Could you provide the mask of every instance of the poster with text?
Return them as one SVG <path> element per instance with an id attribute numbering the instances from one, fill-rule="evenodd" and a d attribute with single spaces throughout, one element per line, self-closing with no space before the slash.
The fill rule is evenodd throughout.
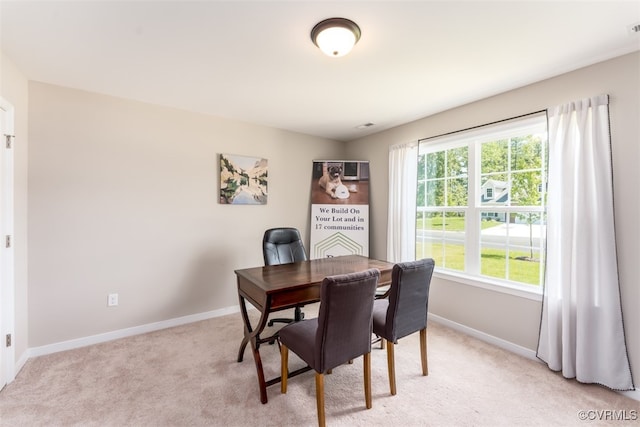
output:
<path id="1" fill-rule="evenodd" d="M 313 162 L 313 168 L 311 190 L 311 214 L 310 255 L 311 259 L 348 255 L 369 256 L 369 162 L 365 161 L 333 160 L 318 160 Z"/>

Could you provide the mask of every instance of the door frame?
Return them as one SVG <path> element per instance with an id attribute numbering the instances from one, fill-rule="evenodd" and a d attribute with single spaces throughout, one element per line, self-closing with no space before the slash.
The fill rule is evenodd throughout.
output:
<path id="1" fill-rule="evenodd" d="M 15 111 L 12 104 L 0 96 L 0 389 L 15 379 L 15 298 L 14 259 L 14 141 L 14 117 Z M 8 347 L 6 340 L 10 334 L 12 343 Z M 10 238 L 10 245 L 6 244 L 6 238 Z M 6 144 L 8 139 L 11 144 Z"/>

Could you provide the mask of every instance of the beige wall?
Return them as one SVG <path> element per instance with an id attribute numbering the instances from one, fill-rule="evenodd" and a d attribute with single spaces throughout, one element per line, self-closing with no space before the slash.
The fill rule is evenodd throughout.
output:
<path id="1" fill-rule="evenodd" d="M 372 195 L 371 212 L 371 255 L 383 259 L 386 255 L 388 149 L 390 145 L 407 142 L 540 110 L 570 101 L 600 94 L 610 94 L 610 106 L 615 195 L 615 212 L 621 292 L 628 350 L 636 384 L 640 382 L 640 300 L 640 264 L 638 260 L 640 249 L 639 167 L 640 161 L 640 53 L 633 53 L 429 117 L 371 136 L 347 143 L 347 156 L 361 157 L 371 162 L 371 185 L 375 190 Z M 463 284 L 436 278 L 431 291 L 430 310 L 434 314 L 532 350 L 536 349 L 540 314 L 540 302 L 529 299 L 495 292 Z"/>
<path id="2" fill-rule="evenodd" d="M 16 362 L 25 361 L 29 344 L 27 339 L 28 329 L 27 290 L 27 170 L 28 144 L 28 83 L 26 77 L 15 67 L 13 63 L 0 52 L 0 95 L 13 105 L 15 114 L 14 167 L 14 229 L 15 293 L 14 346 Z"/>
<path id="3" fill-rule="evenodd" d="M 313 159 L 342 157 L 345 144 L 294 133 L 44 84 L 29 82 L 30 153 L 29 160 L 29 347 L 35 347 L 238 305 L 234 269 L 262 265 L 261 239 L 266 228 L 284 225 L 298 227 L 308 243 L 310 185 Z M 265 157 L 269 163 L 268 204 L 263 206 L 235 206 L 218 204 L 219 153 Z M 119 293 L 119 307 L 107 307 L 107 294 Z"/>

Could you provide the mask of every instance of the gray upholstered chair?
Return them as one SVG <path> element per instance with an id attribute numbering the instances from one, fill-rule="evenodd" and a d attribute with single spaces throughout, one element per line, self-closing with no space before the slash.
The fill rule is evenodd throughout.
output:
<path id="1" fill-rule="evenodd" d="M 265 265 L 270 265 L 285 264 L 308 260 L 305 250 L 304 245 L 299 232 L 296 228 L 285 227 L 275 228 L 266 230 L 263 237 L 263 256 Z M 278 318 L 270 319 L 268 325 L 272 327 L 274 322 L 290 323 L 290 322 L 302 320 L 304 316 L 300 306 L 295 306 L 293 319 L 287 318 Z"/>
<path id="2" fill-rule="evenodd" d="M 394 265 L 388 299 L 378 299 L 374 300 L 373 325 L 373 332 L 386 341 L 388 370 L 390 390 L 392 396 L 396 394 L 394 351 L 394 345 L 400 339 L 420 330 L 420 341 L 422 368 L 423 375 L 428 375 L 426 333 L 429 290 L 434 266 L 434 260 L 429 258 L 416 261 L 401 263 Z"/>
<path id="3" fill-rule="evenodd" d="M 324 399 L 324 374 L 336 367 L 363 355 L 365 397 L 366 409 L 371 408 L 371 359 L 370 361 L 373 304 L 375 291 L 380 274 L 377 269 L 370 269 L 362 272 L 331 276 L 324 279 L 321 286 L 321 297 L 318 317 L 286 325 L 278 332 L 281 345 L 281 391 L 286 394 L 288 373 L 288 355 L 289 349 L 295 353 L 315 371 L 316 392 L 318 421 L 320 426 L 325 426 Z"/>

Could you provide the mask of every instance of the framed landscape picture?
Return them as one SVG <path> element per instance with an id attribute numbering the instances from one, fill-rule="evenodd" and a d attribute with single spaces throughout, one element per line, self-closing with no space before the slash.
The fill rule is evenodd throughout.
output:
<path id="1" fill-rule="evenodd" d="M 220 154 L 220 204 L 249 205 L 263 205 L 267 203 L 267 194 L 268 162 L 265 158 L 244 156 L 229 154 Z"/>

